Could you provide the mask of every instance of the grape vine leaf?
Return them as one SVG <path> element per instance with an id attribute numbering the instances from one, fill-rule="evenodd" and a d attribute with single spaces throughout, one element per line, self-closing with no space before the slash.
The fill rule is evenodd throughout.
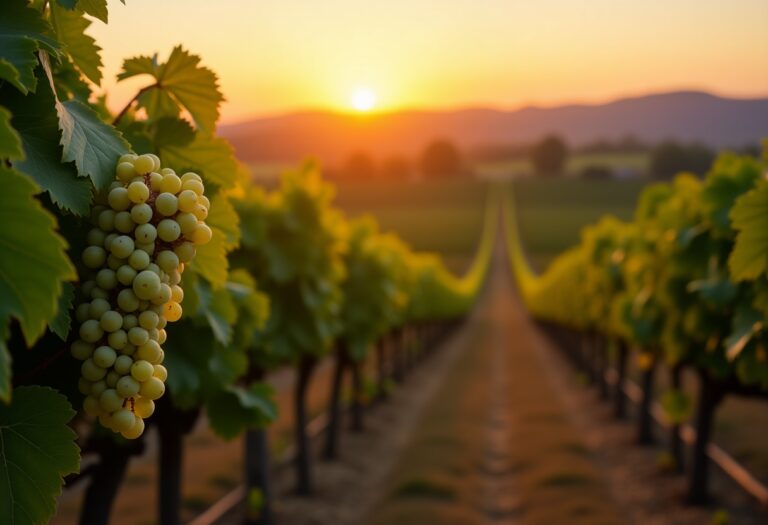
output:
<path id="1" fill-rule="evenodd" d="M 65 476 L 79 471 L 80 450 L 75 443 L 76 433 L 67 425 L 75 413 L 65 397 L 51 388 L 36 386 L 24 386 L 14 389 L 12 404 L 5 406 L 0 404 L 0 492 L 0 508 L 8 522 L 20 525 L 35 525 L 47 523 L 54 514 Z"/>
<path id="2" fill-rule="evenodd" d="M 77 7 L 86 13 L 98 19 L 104 23 L 108 23 L 108 15 L 107 0 L 77 0 Z"/>
<path id="3" fill-rule="evenodd" d="M 211 427 L 217 434 L 226 439 L 233 439 L 245 429 L 255 427 L 263 426 L 274 420 L 277 415 L 277 408 L 272 398 L 272 388 L 264 383 L 254 383 L 247 388 L 234 385 L 230 385 L 215 392 L 206 403 L 206 407 Z"/>
<path id="4" fill-rule="evenodd" d="M 173 117 L 165 117 L 158 120 L 154 127 L 154 143 L 156 148 L 160 149 L 166 146 L 185 146 L 191 143 L 195 137 L 195 132 L 190 123 L 185 120 Z"/>
<path id="5" fill-rule="evenodd" d="M 755 188 L 747 192 L 737 199 L 730 213 L 733 228 L 738 231 L 734 247 L 729 258 L 729 266 L 733 280 L 739 281 L 755 279 L 766 272 L 768 268 L 768 182 L 762 182 Z"/>
<path id="6" fill-rule="evenodd" d="M 211 200 L 211 204 L 209 213 L 206 222 L 210 227 L 215 228 L 223 234 L 225 250 L 231 250 L 237 247 L 240 241 L 240 220 L 238 215 L 228 197 L 219 192 Z"/>
<path id="7" fill-rule="evenodd" d="M 18 319 L 27 344 L 33 344 L 57 314 L 63 281 L 77 280 L 77 274 L 66 253 L 67 243 L 56 231 L 57 225 L 55 217 L 46 210 L 34 196 L 39 190 L 31 180 L 15 170 L 0 166 L 0 178 L 3 190 L 0 194 L 0 244 L 4 254 L 0 261 L 0 325 L 5 326 L 11 316 Z"/>
<path id="8" fill-rule="evenodd" d="M 56 107 L 59 118 L 59 125 L 62 132 L 61 143 L 63 147 L 63 162 L 74 161 L 80 176 L 89 176 L 95 187 L 100 190 L 107 187 L 114 179 L 115 166 L 120 156 L 130 150 L 130 146 L 119 131 L 110 125 L 102 121 L 94 110 L 77 100 L 69 100 L 62 103 L 57 103 Z"/>
<path id="9" fill-rule="evenodd" d="M 212 133 L 219 116 L 219 105 L 224 99 L 218 85 L 218 80 L 214 72 L 200 64 L 200 57 L 189 53 L 180 46 L 175 46 L 166 63 L 159 63 L 157 57 L 139 56 L 124 60 L 123 72 L 118 75 L 118 81 L 140 75 L 147 74 L 153 76 L 156 82 L 145 89 L 139 101 L 152 119 L 167 116 L 177 116 L 181 106 L 190 114 L 197 127 L 207 133 Z"/>
<path id="10" fill-rule="evenodd" d="M 51 7 L 51 23 L 59 42 L 63 45 L 65 50 L 79 70 L 89 79 L 96 84 L 100 84 L 102 77 L 101 69 L 102 65 L 100 54 L 101 49 L 96 43 L 95 39 L 85 33 L 92 22 L 83 16 L 83 12 L 78 10 L 70 10 L 54 4 Z"/>
<path id="11" fill-rule="evenodd" d="M 48 191 L 53 201 L 60 207 L 79 215 L 88 214 L 91 198 L 91 186 L 87 179 L 79 178 L 74 164 L 61 162 L 62 150 L 59 144 L 60 137 L 54 99 L 50 86 L 47 82 L 42 82 L 35 93 L 24 96 L 10 85 L 0 86 L 0 97 L 12 113 L 11 123 L 21 138 L 26 159 L 13 162 L 14 167 L 30 177 L 44 190 Z"/>
<path id="12" fill-rule="evenodd" d="M 73 10 L 78 3 L 78 0 L 56 0 L 56 3 L 60 6 L 68 10 Z"/>
<path id="13" fill-rule="evenodd" d="M 212 228 L 213 235 L 210 241 L 206 245 L 197 246 L 196 256 L 193 262 L 189 266 L 192 271 L 207 279 L 214 288 L 218 288 L 222 287 L 226 284 L 228 272 L 229 264 L 227 257 L 227 251 L 225 247 L 225 234 L 216 228 Z"/>
<path id="14" fill-rule="evenodd" d="M 161 158 L 163 165 L 168 165 L 180 173 L 186 170 L 191 170 L 201 175 L 206 183 L 210 182 L 224 188 L 230 188 L 234 186 L 237 180 L 238 163 L 234 155 L 234 150 L 227 140 L 220 138 L 197 133 L 193 141 L 183 146 L 169 144 L 160 148 L 158 153 Z"/>
<path id="15" fill-rule="evenodd" d="M 11 382 L 12 368 L 12 358 L 5 342 L 7 337 L 6 332 L 8 328 L 7 326 L 0 325 L 0 400 L 9 403 L 11 399 L 11 394 L 12 386 Z"/>
<path id="16" fill-rule="evenodd" d="M 22 148 L 21 138 L 11 124 L 11 114 L 7 109 L 0 106 L 0 158 L 6 158 L 14 160 L 24 160 L 24 152 Z"/>
<path id="17" fill-rule="evenodd" d="M 43 49 L 57 56 L 61 45 L 52 37 L 50 27 L 37 10 L 28 6 L 26 0 L 5 0 L 3 4 L 3 15 L 0 19 L 0 79 L 5 79 L 23 93 L 34 92 L 37 86 L 37 80 L 34 71 L 38 63 L 36 51 Z"/>
<path id="18" fill-rule="evenodd" d="M 232 325 L 237 321 L 237 309 L 227 288 L 223 287 L 214 290 L 205 280 L 198 280 L 196 284 L 196 289 L 198 300 L 196 315 L 201 316 L 205 318 L 217 341 L 225 345 L 230 343 L 232 336 Z"/>
<path id="19" fill-rule="evenodd" d="M 72 309 L 75 293 L 75 289 L 73 284 L 69 282 L 64 282 L 62 293 L 59 298 L 56 317 L 50 322 L 49 327 L 51 331 L 59 337 L 62 341 L 66 341 L 71 328 L 71 321 L 70 310 Z"/>

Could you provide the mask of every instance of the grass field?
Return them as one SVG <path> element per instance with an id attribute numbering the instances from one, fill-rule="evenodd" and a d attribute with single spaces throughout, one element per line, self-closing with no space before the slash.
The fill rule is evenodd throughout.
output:
<path id="1" fill-rule="evenodd" d="M 557 179 L 526 179 L 515 181 L 513 187 L 516 208 L 523 241 L 533 264 L 537 269 L 541 269 L 553 258 L 564 250 L 578 243 L 580 232 L 583 227 L 596 221 L 604 214 L 611 214 L 622 219 L 631 219 L 637 198 L 647 181 L 643 179 L 609 180 Z"/>
<path id="2" fill-rule="evenodd" d="M 358 183 L 346 183 L 337 187 L 336 204 L 351 217 L 369 214 L 376 218 L 384 231 L 393 231 L 417 250 L 434 252 L 442 255 L 451 269 L 456 272 L 463 272 L 474 253 L 482 227 L 483 213 L 489 185 L 485 182 L 473 180 L 452 180 L 448 181 L 394 182 L 382 181 Z"/>

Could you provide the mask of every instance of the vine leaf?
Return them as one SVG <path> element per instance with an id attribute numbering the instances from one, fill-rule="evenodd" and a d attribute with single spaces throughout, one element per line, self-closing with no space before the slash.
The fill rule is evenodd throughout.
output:
<path id="1" fill-rule="evenodd" d="M 75 289 L 73 284 L 66 281 L 63 285 L 63 290 L 58 302 L 58 309 L 56 317 L 50 322 L 49 327 L 51 331 L 59 337 L 62 341 L 66 341 L 71 328 L 71 317 L 70 313 L 73 304 L 75 293 Z"/>
<path id="2" fill-rule="evenodd" d="M 200 64 L 200 57 L 189 53 L 180 46 L 176 46 L 165 63 L 159 63 L 157 57 L 140 56 L 124 60 L 123 72 L 118 75 L 118 81 L 140 75 L 147 74 L 153 76 L 156 82 L 144 89 L 138 103 L 146 109 L 151 119 L 167 116 L 178 116 L 180 108 L 184 108 L 193 119 L 197 127 L 207 133 L 212 133 L 219 116 L 219 105 L 224 99 L 218 85 L 218 81 L 214 72 Z"/>
<path id="3" fill-rule="evenodd" d="M 104 23 L 108 23 L 108 15 L 107 0 L 79 0 L 76 2 L 78 8 L 83 10 L 86 13 L 98 19 Z"/>
<path id="4" fill-rule="evenodd" d="M 210 241 L 206 245 L 197 246 L 196 255 L 194 261 L 190 266 L 190 270 L 207 279 L 214 288 L 222 288 L 227 282 L 229 263 L 227 257 L 225 234 L 216 228 L 212 228 L 213 235 Z"/>
<path id="5" fill-rule="evenodd" d="M 96 43 L 95 39 L 84 32 L 91 25 L 91 21 L 85 18 L 81 10 L 70 10 L 54 4 L 51 7 L 51 23 L 57 37 L 79 70 L 89 79 L 96 84 L 100 84 L 102 77 L 101 69 L 102 65 L 100 54 L 101 49 Z"/>
<path id="6" fill-rule="evenodd" d="M 213 394 L 206 404 L 207 411 L 212 429 L 223 438 L 232 439 L 245 429 L 265 425 L 274 420 L 277 414 L 276 406 L 272 398 L 272 390 L 269 385 L 262 383 L 255 383 L 247 388 L 231 385 L 219 390 Z"/>
<path id="7" fill-rule="evenodd" d="M 88 180 L 78 177 L 74 164 L 61 162 L 62 150 L 59 144 L 60 135 L 55 107 L 55 100 L 48 82 L 42 82 L 35 93 L 24 96 L 17 90 L 7 84 L 0 88 L 0 97 L 12 113 L 11 124 L 18 133 L 21 139 L 26 158 L 13 163 L 15 168 L 32 178 L 42 189 L 48 191 L 53 201 L 60 207 L 79 215 L 88 214 L 91 198 L 91 186 Z"/>
<path id="8" fill-rule="evenodd" d="M 6 327 L 11 317 L 18 319 L 27 344 L 31 346 L 45 330 L 47 325 L 57 314 L 63 281 L 77 279 L 77 274 L 66 253 L 67 243 L 56 231 L 57 225 L 54 216 L 44 209 L 34 196 L 39 190 L 31 180 L 13 169 L 0 166 L 0 178 L 3 182 L 3 190 L 0 194 L 0 246 L 4 255 L 0 260 L 0 326 Z"/>
<path id="9" fill-rule="evenodd" d="M 3 401 L 7 403 L 11 401 L 11 391 L 12 387 L 11 383 L 12 367 L 12 360 L 5 341 L 8 335 L 3 332 L 7 331 L 7 327 L 0 325 L 0 401 Z"/>
<path id="10" fill-rule="evenodd" d="M 223 234 L 225 250 L 232 250 L 239 246 L 240 238 L 240 219 L 229 198 L 220 192 L 211 198 L 211 204 L 209 213 L 206 219 L 206 223 L 212 228 L 215 228 Z"/>
<path id="11" fill-rule="evenodd" d="M 734 247 L 729 258 L 729 265 L 733 279 L 740 281 L 754 279 L 765 273 L 768 266 L 768 183 L 764 182 L 755 188 L 744 194 L 736 200 L 730 214 L 733 228 L 738 231 Z"/>
<path id="12" fill-rule="evenodd" d="M 182 119 L 171 117 L 165 117 L 158 120 L 155 126 L 154 137 L 154 143 L 157 149 L 161 149 L 167 146 L 186 146 L 194 140 L 195 136 L 195 131 L 189 122 Z"/>
<path id="13" fill-rule="evenodd" d="M 22 146 L 21 139 L 17 131 L 11 126 L 11 113 L 6 109 L 0 106 L 0 158 L 7 158 L 13 160 L 23 160 L 25 155 Z"/>
<path id="14" fill-rule="evenodd" d="M 198 280 L 196 288 L 198 300 L 198 305 L 195 314 L 204 317 L 211 329 L 216 340 L 225 345 L 229 344 L 232 338 L 232 325 L 237 321 L 237 309 L 230 293 L 224 286 L 217 289 L 212 289 L 210 285 L 203 280 Z"/>
<path id="15" fill-rule="evenodd" d="M 229 188 L 235 186 L 239 166 L 234 154 L 234 150 L 226 139 L 204 135 L 197 133 L 193 141 L 185 145 L 177 145 L 169 144 L 159 148 L 159 152 L 163 165 L 168 165 L 180 173 L 186 170 L 192 170 L 200 174 L 204 179 L 206 183 L 212 183 L 220 187 Z"/>
<path id="16" fill-rule="evenodd" d="M 76 434 L 67 424 L 75 413 L 65 397 L 51 388 L 36 386 L 24 386 L 15 389 L 13 403 L 8 406 L 0 405 L 0 504 L 5 518 L 11 523 L 22 525 L 34 525 L 47 523 L 55 513 L 57 498 L 60 494 L 64 476 L 79 471 L 79 450 L 75 442 Z"/>
<path id="17" fill-rule="evenodd" d="M 45 21 L 37 10 L 28 6 L 26 0 L 4 0 L 3 5 L 3 15 L 0 19 L 0 79 L 5 79 L 23 93 L 34 92 L 37 86 L 37 80 L 34 71 L 38 63 L 36 52 L 40 50 L 45 50 L 57 56 L 61 45 L 51 35 L 50 25 Z"/>

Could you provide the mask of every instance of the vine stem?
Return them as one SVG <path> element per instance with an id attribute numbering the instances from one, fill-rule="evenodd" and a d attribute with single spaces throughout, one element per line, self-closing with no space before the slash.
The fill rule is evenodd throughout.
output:
<path id="1" fill-rule="evenodd" d="M 113 120 L 112 125 L 117 127 L 117 125 L 133 104 L 133 103 L 137 101 L 141 95 L 153 88 L 159 87 L 160 83 L 156 83 L 146 86 L 138 91 L 134 97 L 126 104 Z"/>

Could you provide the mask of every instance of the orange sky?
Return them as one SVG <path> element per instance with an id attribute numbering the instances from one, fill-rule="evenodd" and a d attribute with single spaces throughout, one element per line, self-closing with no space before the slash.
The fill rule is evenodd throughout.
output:
<path id="1" fill-rule="evenodd" d="M 236 122 L 255 116 L 315 107 L 350 111 L 354 89 L 365 86 L 376 94 L 379 110 L 419 107 L 436 108 L 467 106 L 518 107 L 522 105 L 602 101 L 619 96 L 677 89 L 702 89 L 726 95 L 744 97 L 768 95 L 768 3 L 764 0 L 522 0 L 355 0 L 129 0 L 126 7 L 116 0 L 110 0 L 110 25 L 95 22 L 89 31 L 104 49 L 106 81 L 112 107 L 120 108 L 145 81 L 135 80 L 114 85 L 123 57 L 158 52 L 164 58 L 177 42 L 203 57 L 203 62 L 218 73 L 227 101 L 223 108 L 223 122 Z"/>

